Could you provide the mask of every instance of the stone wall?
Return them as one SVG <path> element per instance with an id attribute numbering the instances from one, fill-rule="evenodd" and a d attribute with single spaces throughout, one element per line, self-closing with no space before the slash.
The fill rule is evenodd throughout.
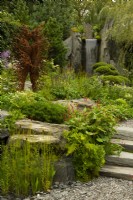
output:
<path id="1" fill-rule="evenodd" d="M 109 39 L 109 35 L 108 32 L 111 27 L 113 22 L 112 21 L 105 23 L 105 24 L 101 32 L 101 38 L 100 51 L 99 60 L 104 62 L 112 64 L 116 66 L 117 66 L 119 56 L 120 52 L 120 50 L 118 46 L 115 42 L 115 41 L 110 38 Z"/>

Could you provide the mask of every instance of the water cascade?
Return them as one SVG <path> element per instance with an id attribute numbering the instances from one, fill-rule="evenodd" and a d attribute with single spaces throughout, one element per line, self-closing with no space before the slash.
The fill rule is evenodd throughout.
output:
<path id="1" fill-rule="evenodd" d="M 98 57 L 97 53 L 98 55 L 98 50 L 97 39 L 86 39 L 86 43 L 85 47 L 86 51 L 86 72 L 88 73 L 92 73 L 92 65 L 97 62 L 97 57 Z"/>

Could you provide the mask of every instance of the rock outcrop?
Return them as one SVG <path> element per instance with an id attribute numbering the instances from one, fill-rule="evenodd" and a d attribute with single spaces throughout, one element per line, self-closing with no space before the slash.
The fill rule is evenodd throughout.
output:
<path id="1" fill-rule="evenodd" d="M 80 35 L 80 33 L 74 32 L 73 32 L 69 38 L 64 41 L 64 44 L 67 50 L 66 56 L 66 60 L 68 63 L 68 67 L 72 68 L 76 71 L 79 71 L 81 68 L 82 52 L 82 41 Z"/>

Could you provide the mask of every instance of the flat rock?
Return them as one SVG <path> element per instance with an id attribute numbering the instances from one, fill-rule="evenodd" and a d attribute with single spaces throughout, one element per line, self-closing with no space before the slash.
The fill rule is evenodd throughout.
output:
<path id="1" fill-rule="evenodd" d="M 123 151 L 119 154 L 121 155 L 110 155 L 106 157 L 106 164 L 115 165 L 123 166 L 132 167 L 132 171 L 133 169 L 133 153 L 125 152 Z"/>
<path id="2" fill-rule="evenodd" d="M 69 129 L 67 125 L 61 124 L 55 124 L 43 122 L 36 121 L 28 119 L 22 119 L 24 120 L 20 120 L 16 122 L 17 129 L 18 128 L 22 128 L 20 129 L 27 130 L 23 132 L 29 134 L 33 132 L 35 133 L 33 134 L 41 134 L 48 135 L 52 135 L 59 138 L 61 137 L 63 132 L 65 131 L 63 130 L 67 130 Z"/>
<path id="3" fill-rule="evenodd" d="M 117 138 L 125 140 L 129 140 L 133 141 L 133 128 L 125 126 L 126 127 L 122 126 L 117 126 L 119 127 L 116 127 L 117 134 L 114 135 L 114 138 Z"/>
<path id="4" fill-rule="evenodd" d="M 129 151 L 133 151 L 133 141 L 127 140 L 117 139 L 113 139 L 112 138 L 111 143 L 118 144 L 124 147 L 125 150 Z"/>
<path id="5" fill-rule="evenodd" d="M 9 116 L 9 113 L 7 111 L 3 110 L 0 109 L 0 120 L 5 118 L 5 117 Z"/>
<path id="6" fill-rule="evenodd" d="M 88 98 L 80 98 L 82 99 L 68 100 L 61 100 L 55 101 L 53 102 L 58 103 L 68 107 L 70 112 L 71 111 L 77 110 L 81 111 L 85 108 L 89 108 L 89 109 L 96 105 L 94 101 L 93 101 Z"/>
<path id="7" fill-rule="evenodd" d="M 59 143 L 59 139 L 51 135 L 30 135 L 18 134 L 20 135 L 15 135 L 11 136 L 9 142 L 16 141 L 16 140 L 19 141 L 17 140 L 27 141 L 31 143 L 49 143 L 47 144 L 55 143 Z"/>
<path id="8" fill-rule="evenodd" d="M 101 167 L 100 173 L 101 175 L 111 177 L 119 178 L 127 180 L 129 180 L 133 181 L 133 167 L 123 167 L 111 165 L 105 165 L 102 169 Z"/>

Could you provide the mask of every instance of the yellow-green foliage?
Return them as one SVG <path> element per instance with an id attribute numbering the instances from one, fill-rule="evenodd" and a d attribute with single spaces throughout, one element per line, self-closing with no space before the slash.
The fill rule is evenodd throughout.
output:
<path id="1" fill-rule="evenodd" d="M 94 72 L 99 74 L 102 75 L 100 74 L 111 75 L 117 75 L 120 73 L 115 69 L 112 70 L 110 66 L 108 65 L 105 66 L 101 66 L 95 69 Z"/>
<path id="2" fill-rule="evenodd" d="M 129 82 L 128 78 L 127 78 L 123 76 L 117 76 L 110 75 L 106 76 L 101 76 L 102 81 L 104 82 L 108 82 L 112 84 L 117 84 L 122 85 L 123 84 L 124 85 L 129 83 Z"/>
<path id="3" fill-rule="evenodd" d="M 93 71 L 98 68 L 98 67 L 107 65 L 107 63 L 103 62 L 99 62 L 95 63 L 92 67 L 93 67 Z"/>
<path id="4" fill-rule="evenodd" d="M 76 172 L 77 177 L 81 180 L 86 181 L 96 176 L 98 176 L 100 169 L 103 165 L 105 161 L 106 148 L 109 146 L 110 140 L 113 135 L 115 131 L 113 127 L 115 124 L 115 120 L 113 116 L 109 110 L 104 107 L 100 106 L 102 107 L 97 106 L 90 111 L 85 111 L 82 113 L 76 114 L 75 118 L 73 118 L 69 121 L 70 131 L 65 132 L 64 135 L 67 141 L 66 147 L 67 149 L 67 155 L 73 155 L 73 160 Z"/>
<path id="5" fill-rule="evenodd" d="M 7 146 L 3 146 L 2 149 L 2 153 L 0 161 L 0 190 L 3 194 L 14 193 L 16 196 L 21 195 L 29 195 L 29 191 L 30 192 L 34 195 L 37 191 L 46 190 L 51 186 L 52 180 L 54 173 L 55 173 L 53 163 L 54 165 L 55 158 L 54 153 L 53 155 L 52 149 L 49 145 L 43 144 L 34 145 L 34 146 L 27 142 L 17 141 L 18 142 L 14 142 Z"/>
<path id="6" fill-rule="evenodd" d="M 113 65 L 102 62 L 97 62 L 99 63 L 95 63 L 93 66 L 93 73 L 99 75 L 101 79 L 104 82 L 102 83 L 108 82 L 112 84 L 129 84 L 130 80 L 129 82 L 128 78 L 125 77 L 120 75 L 118 71 Z"/>

